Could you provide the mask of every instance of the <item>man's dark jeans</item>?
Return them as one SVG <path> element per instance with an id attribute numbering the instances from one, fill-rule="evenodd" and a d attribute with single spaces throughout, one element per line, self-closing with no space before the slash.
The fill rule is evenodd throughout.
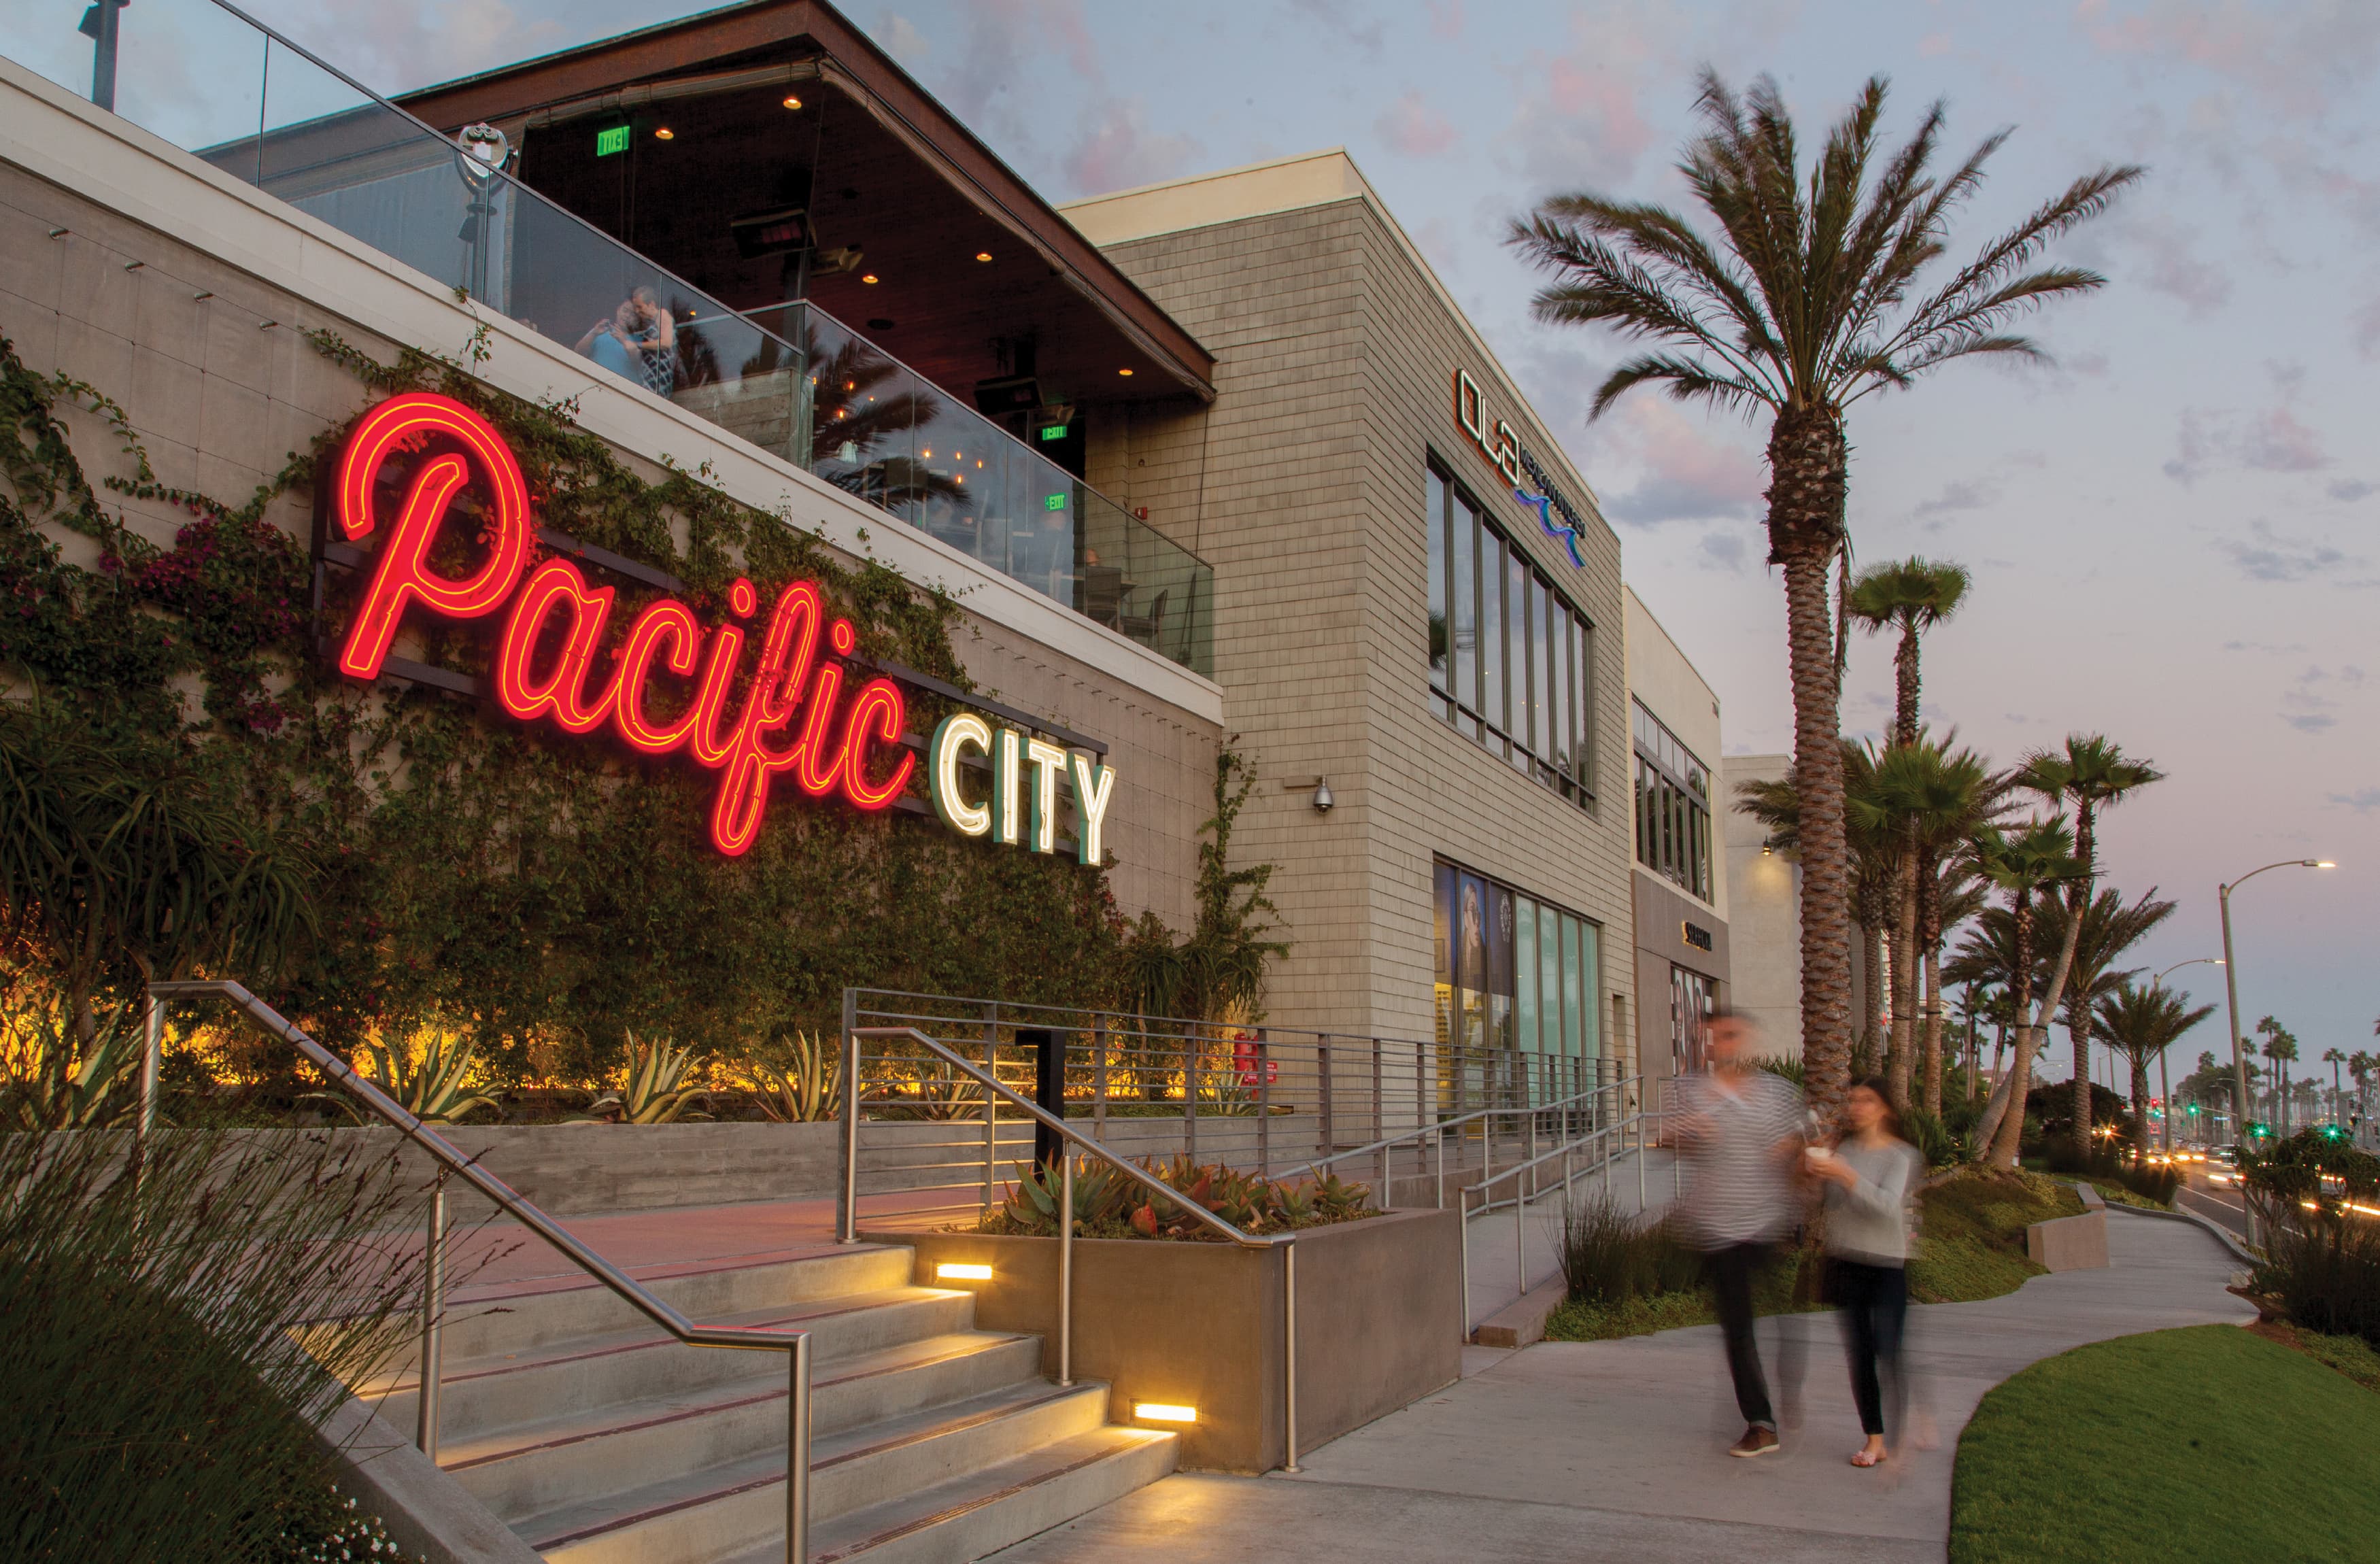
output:
<path id="1" fill-rule="evenodd" d="M 1745 1243 L 1706 1252 L 1703 1258 L 1705 1277 L 1713 1291 L 1726 1345 L 1726 1352 L 1739 1409 L 1746 1424 L 1775 1431 L 1777 1424 L 1755 1338 L 1754 1286 L 1775 1258 L 1775 1245 L 1765 1243 Z"/>

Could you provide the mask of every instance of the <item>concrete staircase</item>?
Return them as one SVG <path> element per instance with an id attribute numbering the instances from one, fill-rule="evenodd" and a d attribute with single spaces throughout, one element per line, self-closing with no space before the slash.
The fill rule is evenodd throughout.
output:
<path id="1" fill-rule="evenodd" d="M 819 1564 L 864 1558 L 875 1564 L 964 1564 L 1101 1505 L 1172 1471 L 1173 1435 L 1107 1425 L 1108 1387 L 1085 1382 L 1065 1389 L 1042 1376 L 1040 1339 L 977 1330 L 970 1293 L 912 1285 L 913 1253 L 905 1247 L 865 1245 L 809 1257 L 708 1267 L 644 1284 L 703 1325 L 803 1326 L 814 1344 L 811 1558 Z M 445 1332 L 440 1464 L 544 1558 L 558 1564 L 771 1564 L 783 1558 L 787 1366 L 781 1353 L 684 1347 L 594 1283 L 455 1305 Z M 400 1427 L 412 1427 L 416 1391 L 409 1364 L 386 1387 L 380 1411 Z"/>

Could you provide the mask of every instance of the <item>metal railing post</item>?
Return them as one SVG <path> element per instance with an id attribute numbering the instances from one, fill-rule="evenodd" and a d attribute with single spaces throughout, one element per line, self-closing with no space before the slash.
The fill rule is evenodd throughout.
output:
<path id="1" fill-rule="evenodd" d="M 1300 1471 L 1298 1461 L 1297 1380 L 1297 1318 L 1295 1272 L 1295 1243 L 1293 1240 L 1282 1244 L 1284 1308 L 1284 1415 L 1286 1458 L 1283 1471 L 1293 1473 Z"/>
<path id="2" fill-rule="evenodd" d="M 1194 1035 L 1185 1034 L 1184 1041 L 1185 1154 L 1195 1165 L 1197 1154 L 1197 1139 L 1198 1041 Z"/>
<path id="3" fill-rule="evenodd" d="M 1645 1164 L 1647 1155 L 1645 1144 L 1645 1126 L 1644 1114 L 1640 1111 L 1633 1117 L 1636 1129 L 1636 1164 L 1638 1175 L 1639 1215 L 1645 1211 L 1647 1203 Z"/>
<path id="4" fill-rule="evenodd" d="M 1071 1370 L 1071 1328 L 1075 1220 L 1075 1179 L 1074 1158 L 1062 1144 L 1059 1151 L 1062 1167 L 1060 1209 L 1060 1257 L 1058 1292 L 1059 1382 L 1062 1388 L 1074 1385 Z"/>
<path id="5" fill-rule="evenodd" d="M 1372 1129 L 1371 1140 L 1380 1142 L 1385 1138 L 1382 1052 L 1379 1037 L 1371 1038 L 1371 1068 Z M 1384 1206 L 1390 1192 L 1390 1170 L 1393 1156 L 1384 1144 L 1379 1147 L 1375 1183 L 1379 1188 Z"/>
<path id="6" fill-rule="evenodd" d="M 843 1100 L 841 1105 L 843 1164 L 839 1187 L 838 1243 L 856 1243 L 856 1197 L 861 1061 L 859 1041 L 856 1031 L 857 1021 L 856 990 L 845 988 L 844 1005 L 844 1033 L 842 1042 Z"/>
<path id="7" fill-rule="evenodd" d="M 785 1502 L 785 1564 L 808 1564 L 812 1409 L 811 1402 L 811 1340 L 806 1333 L 795 1340 L 789 1354 L 788 1455 Z"/>
<path id="8" fill-rule="evenodd" d="M 984 1157 L 981 1200 L 981 1211 L 990 1212 L 993 1203 L 996 1180 L 997 1134 L 997 1097 L 988 1090 L 984 1095 Z M 986 1075 L 996 1081 L 998 1077 L 996 1058 L 999 1006 L 996 1000 L 989 1005 L 984 1045 Z"/>
<path id="9" fill-rule="evenodd" d="M 1525 1253 L 1525 1197 L 1523 1190 L 1520 1173 L 1516 1170 L 1514 1177 L 1515 1192 L 1514 1206 L 1515 1221 L 1516 1267 L 1519 1284 L 1519 1296 L 1525 1297 L 1528 1291 L 1528 1270 Z"/>
<path id="10" fill-rule="evenodd" d="M 152 997 L 148 1002 L 145 1023 L 144 1047 L 140 1076 L 139 1134 L 143 1149 L 155 1130 L 158 1116 L 163 1023 L 164 1012 L 164 1000 Z"/>
<path id="11" fill-rule="evenodd" d="M 1318 1083 L 1318 1149 L 1320 1155 L 1327 1156 L 1335 1148 L 1334 1096 L 1331 1064 L 1330 1034 L 1318 1034 L 1317 1046 L 1317 1061 Z"/>
<path id="12" fill-rule="evenodd" d="M 435 1464 L 439 1450 L 440 1395 L 443 1365 L 442 1335 L 446 1241 L 446 1174 L 441 1169 L 429 1203 L 424 1267 L 417 1423 L 417 1447 L 429 1461 Z"/>
<path id="13" fill-rule="evenodd" d="M 1469 1282 L 1469 1211 L 1466 1204 L 1459 1214 L 1460 1234 L 1459 1255 L 1459 1281 L 1461 1290 L 1463 1323 L 1462 1339 L 1465 1343 L 1471 1342 L 1473 1332 Z"/>
<path id="14" fill-rule="evenodd" d="M 1259 1026 L 1256 1032 L 1252 1057 L 1257 1073 L 1257 1150 L 1259 1178 L 1270 1180 L 1269 1144 L 1271 1064 L 1267 1030 Z"/>
<path id="15" fill-rule="evenodd" d="M 1093 1121 L 1095 1138 L 1103 1143 L 1107 1118 L 1108 1055 L 1108 1035 L 1105 1016 L 1095 1014 L 1092 1034 L 1094 1071 Z"/>

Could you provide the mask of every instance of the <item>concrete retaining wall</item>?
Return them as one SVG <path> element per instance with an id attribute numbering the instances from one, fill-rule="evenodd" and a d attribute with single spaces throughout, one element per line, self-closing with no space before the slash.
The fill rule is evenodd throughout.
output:
<path id="1" fill-rule="evenodd" d="M 1198 1423 L 1181 1430 L 1183 1468 L 1258 1473 L 1281 1464 L 1285 1447 L 1281 1253 L 1217 1243 L 1078 1239 L 1075 1246 L 1073 1372 L 1111 1383 L 1111 1419 L 1129 1424 L 1135 1401 L 1196 1406 Z M 1391 1212 L 1360 1221 L 1303 1231 L 1296 1238 L 1299 1438 L 1305 1452 L 1453 1382 L 1461 1367 L 1460 1218 L 1451 1211 Z M 1045 1372 L 1056 1373 L 1056 1239 L 895 1232 L 882 1237 L 916 1247 L 918 1283 L 975 1291 L 978 1327 L 1043 1335 Z M 938 1280 L 937 1267 L 945 1262 L 989 1264 L 994 1278 L 982 1283 Z"/>

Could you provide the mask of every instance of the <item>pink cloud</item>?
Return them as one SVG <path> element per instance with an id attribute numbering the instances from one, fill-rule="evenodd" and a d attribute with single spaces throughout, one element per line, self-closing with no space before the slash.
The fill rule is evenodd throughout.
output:
<path id="1" fill-rule="evenodd" d="M 1581 465 L 1603 502 L 1606 514 L 1617 523 L 1643 527 L 1681 519 L 1752 519 L 1766 484 L 1763 457 L 1740 441 L 1723 437 L 1703 414 L 1642 393 L 1593 427 L 1586 459 Z"/>
<path id="2" fill-rule="evenodd" d="M 1198 141 L 1189 136 L 1156 134 L 1148 126 L 1146 102 L 1138 97 L 1106 96 L 1087 108 L 1075 141 L 1062 162 L 1071 189 L 1088 196 L 1161 181 L 1183 173 L 1201 151 Z"/>
<path id="3" fill-rule="evenodd" d="M 1392 148 L 1408 156 L 1417 158 L 1436 157 L 1453 148 L 1460 135 L 1449 120 L 1427 107 L 1419 90 L 1407 91 L 1376 123 L 1376 130 Z"/>

